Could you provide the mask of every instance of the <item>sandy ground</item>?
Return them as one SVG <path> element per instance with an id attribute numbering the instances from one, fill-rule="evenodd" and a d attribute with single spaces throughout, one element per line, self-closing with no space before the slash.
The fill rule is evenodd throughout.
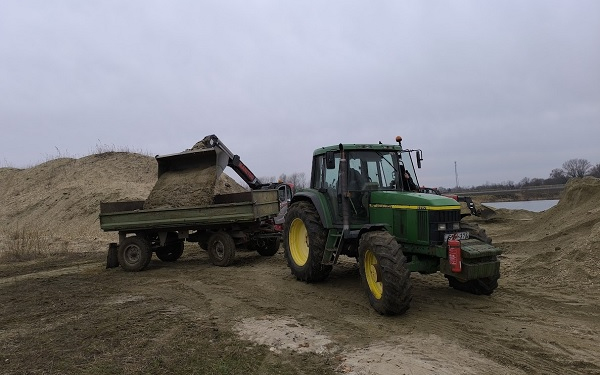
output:
<path id="1" fill-rule="evenodd" d="M 54 241 L 69 244 L 60 255 L 20 262 L 2 262 L 0 272 L 0 373 L 175 373 L 178 368 L 195 370 L 181 373 L 239 373 L 243 372 L 212 369 L 210 361 L 194 367 L 192 361 L 211 356 L 212 350 L 227 358 L 237 342 L 245 348 L 230 357 L 243 356 L 246 350 L 259 360 L 242 373 L 275 372 L 272 366 L 287 366 L 279 373 L 414 374 L 600 374 L 600 274 L 597 267 L 600 256 L 600 180 L 586 178 L 568 186 L 556 207 L 543 213 L 499 210 L 494 218 L 487 221 L 471 219 L 486 229 L 496 245 L 503 249 L 500 286 L 491 296 L 475 296 L 450 289 L 442 275 L 412 275 L 414 295 L 410 310 L 403 316 L 383 317 L 372 310 L 361 286 L 356 261 L 344 257 L 325 283 L 309 284 L 299 282 L 290 274 L 281 251 L 272 257 L 262 257 L 252 252 L 238 252 L 235 264 L 225 268 L 212 266 L 205 251 L 189 243 L 180 261 L 165 264 L 154 257 L 147 271 L 132 273 L 104 268 L 106 243 L 117 239 L 115 233 L 101 233 L 89 200 L 145 198 L 156 178 L 152 158 L 127 154 L 72 160 L 55 160 L 27 170 L 0 169 L 0 198 L 5 252 L 11 242 L 9 230 L 17 221 L 22 228 L 39 224 Z M 128 166 L 144 173 L 109 174 L 113 168 L 127 170 Z M 94 173 L 76 172 L 78 165 L 97 169 Z M 101 187 L 89 183 L 104 175 Z M 54 180 L 45 173 L 71 177 Z"/>

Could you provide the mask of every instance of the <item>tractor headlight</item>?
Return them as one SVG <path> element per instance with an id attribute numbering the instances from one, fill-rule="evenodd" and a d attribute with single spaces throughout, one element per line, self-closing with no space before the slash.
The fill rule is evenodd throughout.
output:
<path id="1" fill-rule="evenodd" d="M 445 223 L 442 223 L 438 224 L 438 231 L 446 231 L 446 225 Z"/>
<path id="2" fill-rule="evenodd" d="M 460 223 L 458 222 L 454 222 L 456 223 L 452 223 L 452 229 L 457 230 L 461 229 L 460 228 Z"/>

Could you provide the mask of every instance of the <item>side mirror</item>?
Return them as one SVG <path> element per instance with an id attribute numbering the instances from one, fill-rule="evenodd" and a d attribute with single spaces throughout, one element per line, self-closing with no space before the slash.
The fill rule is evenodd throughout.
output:
<path id="1" fill-rule="evenodd" d="M 423 160 L 421 151 L 419 150 L 417 150 L 416 153 L 417 165 L 420 170 L 421 167 L 421 161 Z"/>
<path id="2" fill-rule="evenodd" d="M 329 169 L 335 169 L 335 156 L 333 151 L 328 151 L 325 156 L 326 162 L 326 168 Z"/>

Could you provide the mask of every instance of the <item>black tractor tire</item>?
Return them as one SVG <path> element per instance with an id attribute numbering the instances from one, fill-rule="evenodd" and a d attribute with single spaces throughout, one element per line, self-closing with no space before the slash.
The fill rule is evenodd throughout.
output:
<path id="1" fill-rule="evenodd" d="M 405 313 L 409 309 L 412 298 L 412 288 L 410 278 L 410 272 L 407 266 L 407 261 L 400 246 L 392 235 L 385 231 L 374 231 L 363 234 L 359 243 L 359 269 L 361 280 L 369 299 L 371 306 L 382 315 L 397 315 Z"/>
<path id="2" fill-rule="evenodd" d="M 460 226 L 461 230 L 469 232 L 469 237 L 477 239 L 488 244 L 492 244 L 492 238 L 487 235 L 485 229 L 480 228 L 478 224 L 468 223 L 461 221 Z"/>
<path id="3" fill-rule="evenodd" d="M 498 286 L 498 282 L 499 276 L 483 278 L 471 280 L 461 280 L 453 276 L 445 275 L 449 282 L 449 286 L 457 290 L 477 295 L 491 295 Z"/>
<path id="4" fill-rule="evenodd" d="M 165 246 L 157 248 L 155 251 L 156 256 L 163 262 L 173 262 L 179 259 L 183 253 L 184 249 L 184 241 L 178 240 L 173 242 L 165 244 Z"/>
<path id="5" fill-rule="evenodd" d="M 212 263 L 217 266 L 225 267 L 230 265 L 234 261 L 235 257 L 236 246 L 233 238 L 228 233 L 221 231 L 212 234 L 209 239 L 207 246 L 207 252 Z"/>
<path id="6" fill-rule="evenodd" d="M 317 282 L 324 281 L 329 275 L 332 269 L 332 265 L 322 265 L 323 258 L 327 236 L 327 230 L 322 226 L 320 218 L 315 208 L 310 202 L 300 201 L 291 205 L 286 215 L 283 236 L 284 254 L 292 274 L 299 280 L 307 282 Z"/>
<path id="7" fill-rule="evenodd" d="M 118 251 L 118 261 L 120 266 L 126 271 L 135 272 L 144 270 L 150 262 L 152 255 L 151 243 L 143 236 L 134 235 L 136 236 L 127 237 L 124 241 L 119 244 Z"/>
<path id="8" fill-rule="evenodd" d="M 281 239 L 277 237 L 268 238 L 257 241 L 253 241 L 248 245 L 249 250 L 257 251 L 258 254 L 262 256 L 271 256 L 275 255 L 278 251 L 281 243 Z"/>

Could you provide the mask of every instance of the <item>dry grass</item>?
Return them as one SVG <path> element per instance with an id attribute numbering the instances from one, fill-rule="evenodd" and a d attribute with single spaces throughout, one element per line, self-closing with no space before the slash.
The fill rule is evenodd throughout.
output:
<path id="1" fill-rule="evenodd" d="M 0 260 L 6 262 L 16 262 L 32 260 L 46 257 L 52 254 L 67 252 L 66 247 L 59 250 L 52 249 L 51 244 L 51 238 L 40 230 L 23 228 L 18 228 L 11 230 L 6 230 L 1 233 L 0 242 Z"/>
<path id="2" fill-rule="evenodd" d="M 92 150 L 91 149 L 89 154 L 96 155 L 115 152 L 134 153 L 143 155 L 148 156 L 152 156 L 147 150 L 137 149 L 127 146 L 118 146 L 114 144 L 110 144 L 102 143 L 99 139 L 98 142 Z"/>

